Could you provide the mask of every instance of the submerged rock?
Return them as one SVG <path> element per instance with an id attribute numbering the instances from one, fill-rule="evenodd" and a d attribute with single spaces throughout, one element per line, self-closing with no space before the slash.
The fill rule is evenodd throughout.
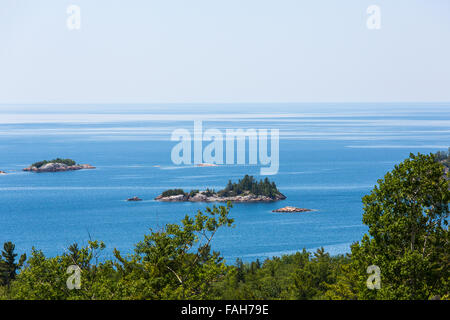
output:
<path id="1" fill-rule="evenodd" d="M 208 163 L 201 163 L 203 164 L 198 164 L 195 166 L 200 167 L 217 167 L 220 165 Z"/>

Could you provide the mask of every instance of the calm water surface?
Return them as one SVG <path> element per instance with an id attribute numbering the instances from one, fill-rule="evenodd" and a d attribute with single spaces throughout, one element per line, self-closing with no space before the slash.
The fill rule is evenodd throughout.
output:
<path id="1" fill-rule="evenodd" d="M 429 153 L 448 148 L 450 139 L 450 104 L 322 104 L 316 105 L 294 104 L 248 104 L 220 105 L 188 105 L 16 106 L 0 105 L 0 169 L 10 173 L 0 177 L 0 242 L 13 241 L 20 252 L 30 252 L 33 245 L 51 256 L 62 253 L 74 241 L 85 244 L 89 238 L 102 240 L 107 244 L 106 257 L 116 248 L 125 253 L 131 253 L 135 244 L 147 233 L 166 224 L 179 222 L 183 217 L 207 206 L 201 203 L 161 203 L 151 200 L 167 188 L 200 189 L 208 188 L 222 189 L 229 179 L 236 180 L 248 173 L 259 178 L 260 166 L 230 165 L 215 167 L 176 166 L 171 162 L 170 153 L 175 142 L 170 141 L 171 132 L 178 127 L 193 131 L 193 120 L 202 119 L 204 128 L 226 129 L 231 128 L 280 129 L 280 168 L 278 174 L 270 177 L 288 198 L 278 203 L 236 204 L 231 213 L 237 227 L 219 232 L 212 247 L 220 251 L 231 264 L 238 256 L 247 261 L 290 253 L 303 249 L 313 250 L 322 246 L 332 254 L 347 253 L 352 242 L 359 240 L 367 229 L 362 223 L 362 198 L 386 172 L 413 152 Z M 22 172 L 22 168 L 36 161 L 56 157 L 74 158 L 77 162 L 94 164 L 98 169 L 50 174 L 37 174 Z M 272 213 L 272 210 L 287 205 L 316 209 L 311 213 L 288 214 Z M 123 200 L 132 196 L 142 197 L 144 202 L 130 203 Z"/>

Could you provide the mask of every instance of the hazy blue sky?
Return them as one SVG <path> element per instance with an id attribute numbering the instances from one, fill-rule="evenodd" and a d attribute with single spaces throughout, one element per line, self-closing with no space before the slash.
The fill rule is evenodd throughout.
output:
<path id="1" fill-rule="evenodd" d="M 0 103 L 147 103 L 170 102 L 269 102 L 450 101 L 450 0 L 444 0 L 166 0 L 0 0 Z M 71 31 L 66 27 L 67 7 L 73 3 L 81 7 L 81 29 Z M 381 30 L 369 30 L 366 25 L 368 5 L 378 5 L 381 9 Z"/>

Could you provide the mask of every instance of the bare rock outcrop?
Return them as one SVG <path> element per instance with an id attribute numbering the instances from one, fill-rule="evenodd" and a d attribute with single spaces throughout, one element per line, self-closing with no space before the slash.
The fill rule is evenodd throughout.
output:
<path id="1" fill-rule="evenodd" d="M 189 196 L 188 196 L 184 194 L 178 194 L 180 195 L 165 196 L 165 197 L 161 195 L 155 198 L 155 200 L 159 201 L 168 202 L 181 202 L 188 201 Z"/>
<path id="2" fill-rule="evenodd" d="M 274 210 L 272 212 L 288 213 L 301 212 L 307 212 L 314 211 L 310 209 L 300 208 L 290 206 L 286 206 L 286 207 Z"/>
<path id="3" fill-rule="evenodd" d="M 142 199 L 136 196 L 133 197 L 126 200 L 130 202 L 135 202 L 142 201 Z"/>

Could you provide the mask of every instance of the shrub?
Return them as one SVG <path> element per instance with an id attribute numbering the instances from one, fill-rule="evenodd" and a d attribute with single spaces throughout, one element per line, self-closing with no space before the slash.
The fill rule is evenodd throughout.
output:
<path id="1" fill-rule="evenodd" d="M 177 195 L 183 194 L 181 195 L 186 195 L 186 194 L 183 189 L 171 189 L 164 191 L 162 194 L 163 197 L 167 197 Z"/>
<path id="2" fill-rule="evenodd" d="M 76 165 L 76 163 L 74 160 L 70 159 L 69 159 L 55 158 L 57 159 L 49 160 L 45 160 L 34 163 L 31 165 L 37 168 L 39 168 L 49 163 L 60 163 L 70 166 Z"/>

